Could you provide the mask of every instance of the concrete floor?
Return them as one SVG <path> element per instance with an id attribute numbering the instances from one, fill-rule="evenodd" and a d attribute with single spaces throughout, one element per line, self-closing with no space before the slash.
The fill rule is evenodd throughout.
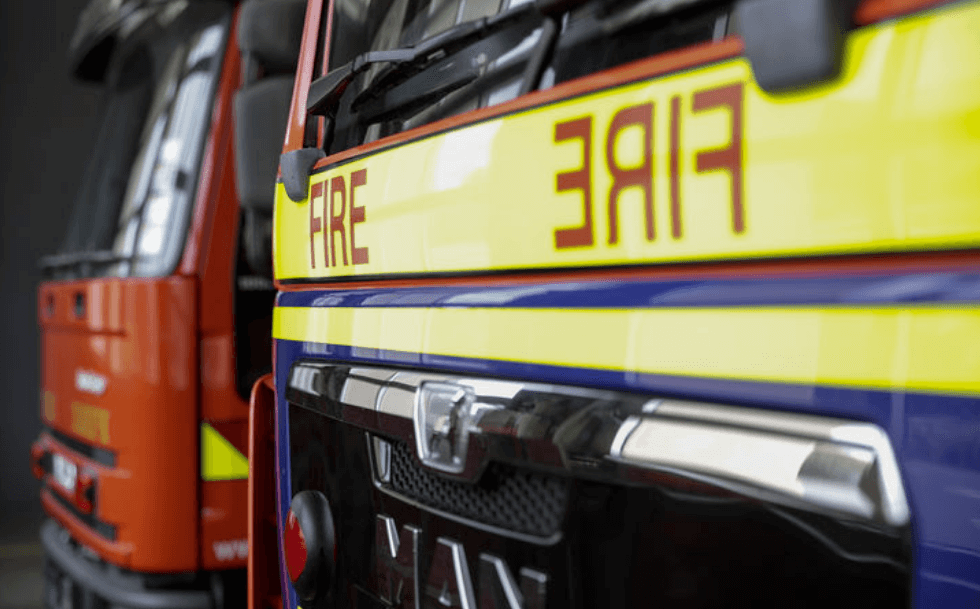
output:
<path id="1" fill-rule="evenodd" d="M 40 609 L 42 605 L 43 573 L 44 559 L 38 532 L 44 516 L 38 512 L 14 513 L 0 513 L 0 609 Z"/>

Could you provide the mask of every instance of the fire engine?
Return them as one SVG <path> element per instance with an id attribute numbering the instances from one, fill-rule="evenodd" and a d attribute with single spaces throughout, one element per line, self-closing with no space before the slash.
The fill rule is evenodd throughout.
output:
<path id="1" fill-rule="evenodd" d="M 459 608 L 728 607 L 976 607 L 980 600 L 980 67 L 980 2 L 924 0 L 310 0 L 274 204 L 274 372 L 252 389 L 250 606 Z"/>
<path id="2" fill-rule="evenodd" d="M 305 5 L 294 0 L 251 0 L 239 6 L 228 1 L 95 0 L 83 13 L 70 49 L 74 74 L 99 85 L 105 92 L 104 117 L 62 249 L 40 262 L 48 277 L 39 289 L 42 360 L 42 432 L 32 448 L 33 470 L 43 480 L 41 503 L 49 518 L 40 532 L 46 557 L 44 602 L 46 607 L 220 608 L 244 605 L 247 552 L 246 516 L 247 464 L 248 392 L 254 380 L 270 369 L 271 306 L 270 224 L 273 183 L 291 96 Z"/>

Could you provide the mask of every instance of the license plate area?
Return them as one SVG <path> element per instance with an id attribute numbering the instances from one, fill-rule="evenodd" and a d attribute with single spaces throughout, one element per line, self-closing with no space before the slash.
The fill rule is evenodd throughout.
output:
<path id="1" fill-rule="evenodd" d="M 52 472 L 56 484 L 69 493 L 74 493 L 77 485 L 77 465 L 65 457 L 54 452 L 52 462 Z"/>

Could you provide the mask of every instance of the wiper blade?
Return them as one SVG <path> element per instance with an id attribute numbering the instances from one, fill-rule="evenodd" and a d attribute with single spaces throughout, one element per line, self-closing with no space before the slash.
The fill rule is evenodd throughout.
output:
<path id="1" fill-rule="evenodd" d="M 512 26 L 473 44 L 455 54 L 431 64 L 409 77 L 398 66 L 391 67 L 377 76 L 365 91 L 355 97 L 349 104 L 349 112 L 359 124 L 369 124 L 399 118 L 406 119 L 448 97 L 456 91 L 478 80 L 483 80 L 483 88 L 499 85 L 501 77 L 513 77 L 527 70 L 519 61 L 508 61 L 507 65 L 498 64 L 497 60 L 516 48 L 537 30 L 546 29 L 554 20 L 544 19 L 544 29 L 538 19 L 517 22 Z M 539 48 L 548 36 L 543 36 L 535 45 Z"/>
<path id="2" fill-rule="evenodd" d="M 98 250 L 94 251 L 84 251 L 61 254 L 48 255 L 39 259 L 38 266 L 42 269 L 59 268 L 71 266 L 78 264 L 87 263 L 107 264 L 129 260 L 131 256 L 121 255 L 111 250 Z"/>
<path id="3" fill-rule="evenodd" d="M 491 17 L 486 17 L 463 23 L 422 41 L 415 46 L 383 51 L 372 51 L 359 55 L 351 62 L 333 70 L 311 84 L 308 95 L 307 110 L 312 115 L 334 115 L 342 96 L 355 77 L 373 65 L 380 63 L 391 63 L 392 67 L 384 71 L 362 91 L 357 102 L 362 103 L 397 85 L 423 70 L 434 62 L 450 56 L 472 44 L 529 17 L 542 18 L 536 4 L 528 3 Z"/>
<path id="4" fill-rule="evenodd" d="M 438 75 L 424 85 L 405 91 L 398 90 L 392 94 L 387 93 L 390 89 L 394 89 L 396 85 L 387 86 L 369 99 L 363 101 L 359 95 L 352 103 L 352 111 L 358 113 L 362 121 L 367 123 L 384 121 L 397 115 L 410 116 L 479 78 L 479 71 L 475 69 L 452 70 Z"/>
<path id="5" fill-rule="evenodd" d="M 639 2 L 602 20 L 601 25 L 606 35 L 612 35 L 634 24 L 641 23 L 653 18 L 670 14 L 694 5 L 710 3 L 719 3 L 720 0 L 640 0 Z"/>

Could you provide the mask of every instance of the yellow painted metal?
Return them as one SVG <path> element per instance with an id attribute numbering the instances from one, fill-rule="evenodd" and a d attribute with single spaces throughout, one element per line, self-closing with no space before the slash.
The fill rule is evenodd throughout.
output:
<path id="1" fill-rule="evenodd" d="M 201 449 L 201 478 L 206 481 L 248 479 L 248 459 L 225 438 L 208 423 L 202 423 L 200 435 Z"/>
<path id="2" fill-rule="evenodd" d="M 876 389 L 891 389 L 979 395 L 980 387 L 980 307 L 765 307 L 732 309 L 660 308 L 625 310 L 462 308 L 320 308 L 276 307 L 272 334 L 280 339 L 445 356 L 657 374 Z"/>
<path id="3" fill-rule="evenodd" d="M 56 402 L 56 396 L 54 392 L 45 389 L 42 394 L 42 414 L 45 420 L 49 422 L 54 422 L 57 413 Z"/>
<path id="4" fill-rule="evenodd" d="M 969 60 L 980 55 L 980 5 L 971 2 L 859 29 L 848 37 L 844 73 L 836 83 L 773 98 L 754 86 L 748 63 L 740 58 L 516 113 L 377 152 L 313 176 L 311 187 L 327 186 L 312 211 L 323 227 L 311 237 L 310 200 L 294 204 L 277 185 L 275 266 L 279 279 L 309 279 L 364 275 L 568 267 L 888 251 L 980 247 L 980 62 Z M 613 186 L 606 145 L 610 138 L 613 162 L 623 169 L 642 164 L 645 131 L 636 124 L 610 134 L 610 125 L 618 111 L 650 103 L 654 239 L 646 238 L 643 188 L 625 187 L 614 200 L 619 226 L 617 242 L 610 244 L 609 196 Z M 734 109 L 721 105 L 695 110 L 695 94 L 741 83 L 744 230 L 733 229 L 732 174 L 726 170 L 698 170 L 699 155 L 731 145 Z M 558 189 L 557 176 L 583 166 L 583 139 L 556 137 L 556 124 L 591 116 L 592 246 L 556 248 L 555 231 L 583 224 L 583 195 L 579 189 Z M 337 177 L 344 181 L 344 216 L 338 192 L 334 211 L 345 233 L 330 231 L 330 186 Z M 356 207 L 363 209 L 364 221 L 350 222 L 352 174 L 363 169 L 364 184 L 353 189 Z M 671 189 L 671 133 L 675 123 L 679 148 L 675 199 Z M 357 247 L 366 248 L 368 263 L 352 265 L 350 235 L 352 225 Z M 338 265 L 324 266 L 324 231 L 332 238 Z M 671 204 L 678 202 L 680 235 L 675 237 Z"/>
<path id="5" fill-rule="evenodd" d="M 83 438 L 105 445 L 109 444 L 109 426 L 110 412 L 106 409 L 79 402 L 72 402 L 70 406 L 71 420 L 71 430 Z"/>

